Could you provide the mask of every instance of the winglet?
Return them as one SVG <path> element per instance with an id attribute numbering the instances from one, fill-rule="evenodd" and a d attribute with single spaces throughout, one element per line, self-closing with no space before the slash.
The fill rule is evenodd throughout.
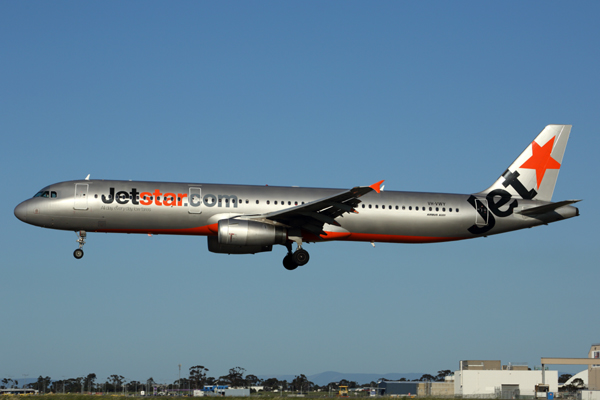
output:
<path id="1" fill-rule="evenodd" d="M 86 178 L 85 179 L 85 180 L 89 180 L 90 178 L 90 174 L 88 174 Z"/>
<path id="2" fill-rule="evenodd" d="M 378 193 L 382 192 L 381 191 L 381 184 L 385 181 L 383 180 L 380 181 L 374 184 L 369 186 L 371 188 Z"/>

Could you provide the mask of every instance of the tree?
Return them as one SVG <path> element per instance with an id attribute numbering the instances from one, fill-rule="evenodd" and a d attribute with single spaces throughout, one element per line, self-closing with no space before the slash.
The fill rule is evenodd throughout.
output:
<path id="1" fill-rule="evenodd" d="M 114 392 L 118 392 L 119 390 L 119 386 L 120 386 L 124 383 L 125 379 L 123 376 L 114 374 L 107 378 L 107 381 L 112 384 L 113 388 L 112 388 Z"/>
<path id="2" fill-rule="evenodd" d="M 562 374 L 558 379 L 558 383 L 563 383 L 563 384 L 567 382 L 573 375 L 569 374 Z"/>
<path id="3" fill-rule="evenodd" d="M 425 374 L 418 380 L 421 381 L 435 381 L 436 379 L 435 377 L 429 374 Z"/>
<path id="4" fill-rule="evenodd" d="M 2 380 L 2 384 L 3 384 L 0 388 L 5 389 L 12 388 L 14 383 L 13 379 L 9 378 L 3 378 Z"/>
<path id="5" fill-rule="evenodd" d="M 575 392 L 585 389 L 585 385 L 582 379 L 578 378 L 572 381 L 571 384 L 562 386 L 562 391 Z"/>
<path id="6" fill-rule="evenodd" d="M 349 381 L 345 379 L 341 379 L 338 383 L 338 386 L 349 386 L 350 382 Z"/>
<path id="7" fill-rule="evenodd" d="M 309 382 L 307 378 L 304 374 L 299 375 L 295 377 L 296 378 L 292 381 L 291 386 L 292 390 L 298 392 L 304 392 L 308 391 L 308 384 Z"/>
<path id="8" fill-rule="evenodd" d="M 41 393 L 45 393 L 50 390 L 48 390 L 48 384 L 49 386 L 52 382 L 50 376 L 42 377 L 41 374 L 38 378 L 36 383 L 35 383 L 33 388 L 37 390 Z"/>
<path id="9" fill-rule="evenodd" d="M 94 390 L 94 383 L 97 378 L 96 374 L 95 373 L 91 373 L 86 377 L 84 379 L 84 384 L 85 388 L 87 388 L 89 392 L 93 392 Z"/>
<path id="10" fill-rule="evenodd" d="M 138 392 L 138 388 L 142 388 L 144 386 L 138 381 L 131 381 L 128 386 L 130 392 L 131 391 L 133 390 L 136 394 Z"/>
<path id="11" fill-rule="evenodd" d="M 246 386 L 246 382 L 244 376 L 245 369 L 240 367 L 234 367 L 229 370 L 229 374 L 224 376 L 219 377 L 219 381 L 223 381 L 228 383 L 232 387 L 242 387 Z"/>
<path id="12" fill-rule="evenodd" d="M 192 384 L 194 389 L 199 389 L 203 388 L 206 383 L 206 373 L 210 370 L 203 366 L 199 365 L 189 368 L 189 378 Z"/>
<path id="13" fill-rule="evenodd" d="M 259 378 L 255 375 L 247 375 L 245 379 L 248 386 L 257 386 L 261 384 L 262 383 L 262 379 Z"/>
<path id="14" fill-rule="evenodd" d="M 262 383 L 265 390 L 268 391 L 278 390 L 280 385 L 280 381 L 275 378 L 271 378 L 264 380 Z"/>
<path id="15" fill-rule="evenodd" d="M 450 375 L 452 374 L 451 370 L 440 370 L 442 371 L 438 371 L 438 375 L 435 378 L 436 381 L 441 381 L 441 382 L 445 381 L 445 377 Z"/>
<path id="16" fill-rule="evenodd" d="M 280 381 L 280 386 L 282 389 L 282 391 L 287 391 L 289 388 L 289 382 L 288 384 L 287 380 L 284 380 Z"/>
<path id="17" fill-rule="evenodd" d="M 150 392 L 150 390 L 155 384 L 155 382 L 151 376 L 146 382 L 146 388 L 147 396 Z"/>
<path id="18" fill-rule="evenodd" d="M 207 377 L 205 381 L 205 385 L 213 385 L 217 384 L 218 380 L 214 377 Z"/>

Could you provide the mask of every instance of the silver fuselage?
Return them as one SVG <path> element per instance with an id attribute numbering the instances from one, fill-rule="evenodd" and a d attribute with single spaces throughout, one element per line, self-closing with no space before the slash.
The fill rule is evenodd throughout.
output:
<path id="1" fill-rule="evenodd" d="M 81 180 L 56 183 L 41 190 L 50 195 L 31 198 L 18 205 L 14 212 L 18 218 L 30 224 L 46 228 L 76 231 L 213 236 L 217 234 L 218 221 L 235 217 L 258 215 L 288 209 L 342 192 L 345 189 L 334 189 L 162 182 L 105 180 Z M 579 215 L 576 207 L 566 206 L 534 218 L 519 214 L 523 210 L 549 203 L 543 201 L 515 199 L 500 208 L 496 215 L 488 209 L 488 200 L 476 195 L 384 191 L 369 193 L 360 198 L 361 202 L 356 208 L 357 213 L 349 213 L 337 218 L 339 226 L 325 224 L 323 230 L 327 235 L 304 234 L 304 242 L 335 240 L 407 243 L 425 243 L 458 240 L 491 235 L 540 225 Z M 477 206 L 482 206 L 485 212 L 477 212 Z"/>

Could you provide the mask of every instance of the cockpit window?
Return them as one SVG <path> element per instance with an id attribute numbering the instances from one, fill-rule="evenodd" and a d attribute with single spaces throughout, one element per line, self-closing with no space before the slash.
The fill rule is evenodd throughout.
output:
<path id="1" fill-rule="evenodd" d="M 50 197 L 50 192 L 48 191 L 40 191 L 33 196 L 34 197 L 43 197 L 47 198 Z"/>
<path id="2" fill-rule="evenodd" d="M 57 198 L 57 192 L 55 191 L 49 191 L 41 190 L 33 196 L 34 198 L 38 197 L 49 198 Z"/>

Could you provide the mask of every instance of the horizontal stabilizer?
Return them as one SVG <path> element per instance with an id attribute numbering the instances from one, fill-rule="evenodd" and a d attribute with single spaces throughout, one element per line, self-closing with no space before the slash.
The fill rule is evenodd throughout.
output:
<path id="1" fill-rule="evenodd" d="M 575 203 L 576 203 L 582 200 L 567 200 L 559 202 L 548 204 L 532 208 L 527 209 L 520 211 L 520 214 L 527 216 L 532 216 L 545 214 L 553 211 L 561 207 Z"/>

